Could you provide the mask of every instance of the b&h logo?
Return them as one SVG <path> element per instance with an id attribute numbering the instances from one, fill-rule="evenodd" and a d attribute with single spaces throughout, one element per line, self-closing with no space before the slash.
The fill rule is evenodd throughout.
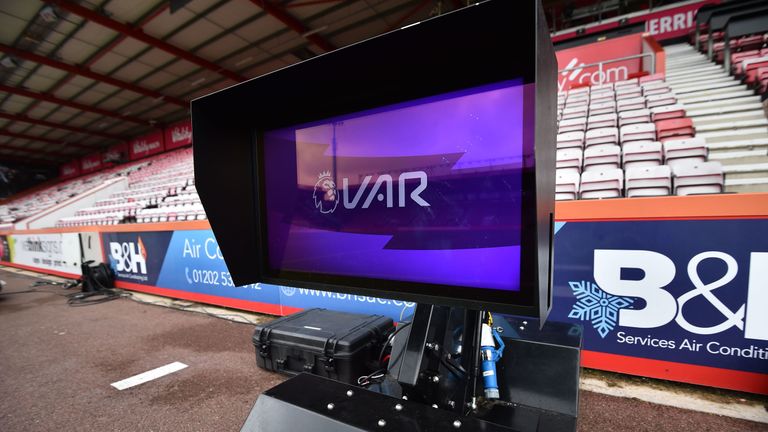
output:
<path id="1" fill-rule="evenodd" d="M 110 254 L 116 265 L 117 272 L 125 272 L 147 274 L 147 268 L 146 264 L 147 258 L 147 254 L 146 249 L 140 237 L 139 236 L 137 242 L 110 242 Z"/>

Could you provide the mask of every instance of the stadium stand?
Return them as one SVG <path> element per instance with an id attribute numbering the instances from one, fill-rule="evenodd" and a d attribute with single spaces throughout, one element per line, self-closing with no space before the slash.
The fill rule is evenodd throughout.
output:
<path id="1" fill-rule="evenodd" d="M 726 192 L 760 192 L 768 189 L 768 123 L 761 102 L 760 92 L 764 93 L 767 82 L 757 83 L 760 72 L 768 76 L 768 62 L 765 71 L 759 72 L 760 57 L 765 48 L 754 50 L 755 37 L 749 36 L 733 42 L 739 50 L 733 54 L 733 66 L 730 72 L 716 61 L 710 61 L 704 53 L 697 52 L 691 44 L 681 44 L 667 47 L 667 81 L 683 105 L 697 132 L 697 138 L 702 138 L 708 154 L 708 160 L 720 162 L 723 166 Z M 751 79 L 744 70 L 755 71 Z M 715 44 L 715 54 L 723 47 Z M 765 43 L 766 35 L 760 35 L 759 39 Z"/>
<path id="2" fill-rule="evenodd" d="M 625 197 L 683 195 L 698 193 L 718 193 L 723 191 L 722 170 L 720 162 L 708 162 L 705 140 L 696 135 L 697 129 L 685 106 L 661 73 L 597 86 L 576 88 L 558 95 L 558 117 L 556 195 L 557 200 L 614 198 Z"/>
<path id="3" fill-rule="evenodd" d="M 65 181 L 6 202 L 0 206 L 0 229 L 12 229 L 16 224 L 41 213 L 68 200 L 75 200 L 95 187 L 111 179 L 125 177 L 128 181 L 128 189 L 113 193 L 108 197 L 97 200 L 93 205 L 75 210 L 73 216 L 61 217 L 54 225 L 58 227 L 71 227 L 97 225 L 112 225 L 121 223 L 146 222 L 205 219 L 205 215 L 194 185 L 191 147 L 167 153 L 130 164 L 117 167 L 75 179 Z"/>

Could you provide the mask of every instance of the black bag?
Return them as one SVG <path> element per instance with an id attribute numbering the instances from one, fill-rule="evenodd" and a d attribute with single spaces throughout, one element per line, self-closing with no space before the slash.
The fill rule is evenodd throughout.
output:
<path id="1" fill-rule="evenodd" d="M 332 311 L 324 309 L 309 309 L 256 327 L 253 337 L 253 342 L 256 349 L 256 361 L 258 366 L 265 369 L 293 375 L 303 372 L 311 373 L 355 385 L 358 377 L 371 374 L 381 368 L 378 357 L 388 334 L 395 330 L 392 319 L 378 315 L 364 315 Z"/>
<path id="2" fill-rule="evenodd" d="M 87 261 L 81 264 L 82 279 L 81 277 L 82 287 L 82 292 L 89 293 L 93 293 L 109 289 L 114 288 L 115 275 L 111 268 L 107 264 L 103 263 L 96 265 L 92 265 L 94 261 Z"/>

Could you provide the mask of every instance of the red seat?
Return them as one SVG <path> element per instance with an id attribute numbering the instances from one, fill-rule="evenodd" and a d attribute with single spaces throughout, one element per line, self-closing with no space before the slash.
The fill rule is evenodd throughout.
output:
<path id="1" fill-rule="evenodd" d="M 760 49 L 763 44 L 763 34 L 759 35 L 747 36 L 737 40 L 737 45 L 739 49 L 743 51 L 755 49 Z"/>
<path id="2" fill-rule="evenodd" d="M 667 139 L 674 138 L 678 139 L 685 136 L 695 136 L 695 129 L 693 125 L 693 121 L 689 118 L 675 118 L 673 119 L 666 119 L 655 122 L 656 126 L 657 134 L 658 139 L 663 142 Z"/>

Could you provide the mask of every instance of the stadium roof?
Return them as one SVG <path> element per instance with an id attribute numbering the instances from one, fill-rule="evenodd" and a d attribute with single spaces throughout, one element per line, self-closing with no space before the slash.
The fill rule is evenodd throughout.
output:
<path id="1" fill-rule="evenodd" d="M 99 0 L 90 1 L 45 0 L 41 1 L 3 1 L 0 5 L 0 160 L 56 165 L 86 154 L 95 152 L 188 116 L 188 103 L 192 99 L 288 65 L 443 12 L 462 7 L 466 1 L 398 0 Z"/>

